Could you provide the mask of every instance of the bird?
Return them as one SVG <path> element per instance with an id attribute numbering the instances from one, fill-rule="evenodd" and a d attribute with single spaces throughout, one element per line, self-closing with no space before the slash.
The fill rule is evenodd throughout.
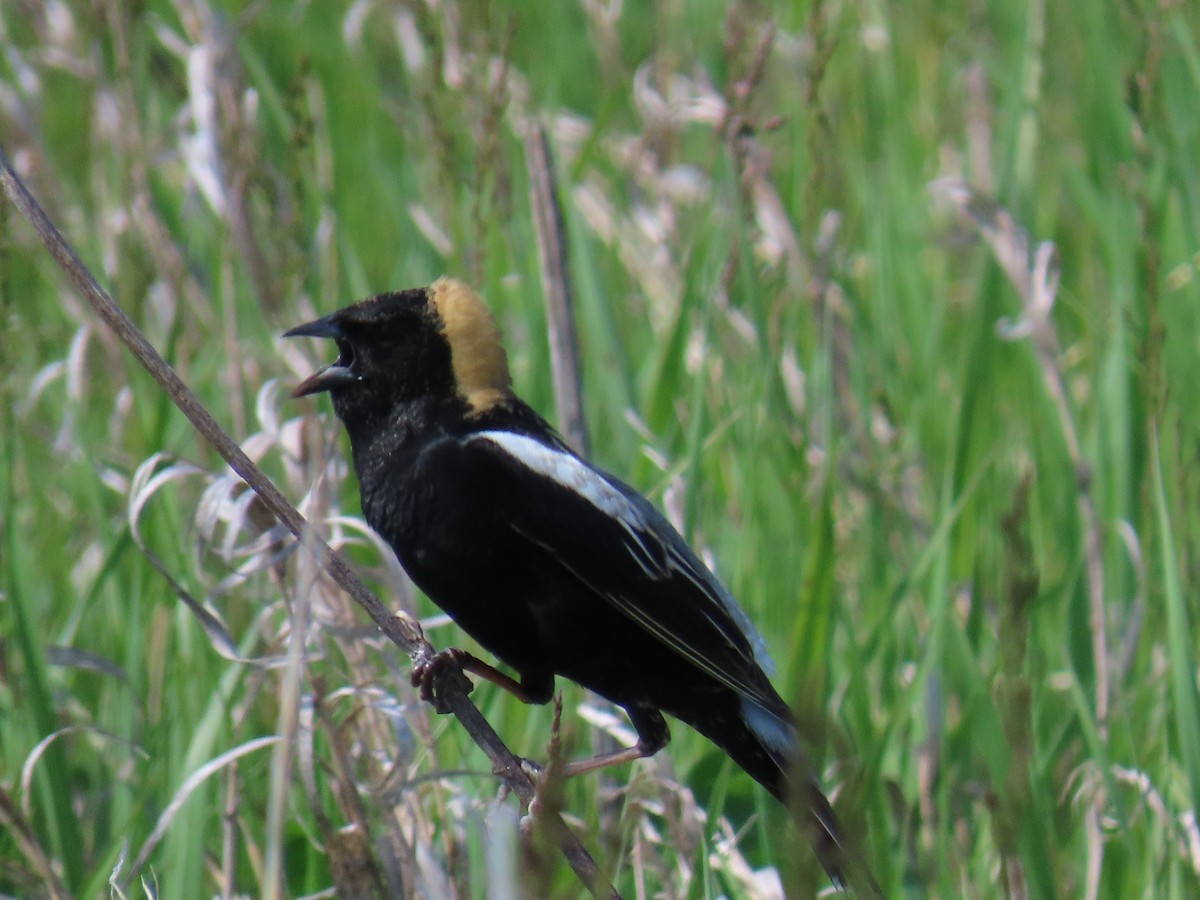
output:
<path id="1" fill-rule="evenodd" d="M 482 647 L 517 674 L 515 678 L 459 648 L 444 651 L 414 670 L 413 681 L 430 700 L 438 671 L 446 666 L 491 680 L 529 703 L 548 703 L 559 675 L 623 707 L 638 737 L 634 746 L 570 765 L 569 775 L 656 754 L 671 737 L 664 713 L 700 732 L 795 813 L 811 836 L 814 852 L 835 884 L 844 887 L 851 854 L 834 811 L 804 758 L 792 712 L 770 681 L 766 645 L 734 598 L 657 508 L 634 488 L 579 456 L 543 417 L 514 393 L 508 361 L 494 314 L 479 294 L 462 281 L 443 276 L 426 287 L 383 293 L 291 329 L 284 336 L 332 339 L 339 356 L 295 387 L 294 398 L 326 392 L 349 438 L 365 521 L 388 543 L 412 581 Z"/>

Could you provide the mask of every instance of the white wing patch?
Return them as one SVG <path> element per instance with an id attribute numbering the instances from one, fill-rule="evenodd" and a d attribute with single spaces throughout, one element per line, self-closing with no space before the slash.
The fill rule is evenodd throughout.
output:
<path id="1" fill-rule="evenodd" d="M 469 440 L 486 440 L 531 470 L 550 479 L 588 502 L 620 525 L 625 533 L 624 547 L 641 569 L 652 579 L 668 579 L 676 572 L 691 582 L 703 598 L 723 609 L 749 643 L 754 660 L 769 676 L 775 669 L 763 639 L 739 605 L 719 581 L 689 550 L 664 517 L 643 500 L 644 509 L 625 493 L 573 454 L 548 446 L 533 438 L 507 431 L 490 430 L 476 433 Z M 658 622 L 652 611 L 638 608 L 621 596 L 603 592 L 605 596 L 628 615 L 715 678 L 749 699 L 752 704 L 768 702 L 748 685 L 720 671 Z M 710 621 L 717 633 L 723 633 L 726 627 L 717 619 L 715 610 L 702 603 L 695 610 Z M 730 649 L 739 656 L 743 651 L 731 642 Z M 540 543 L 534 536 L 526 534 L 527 539 Z"/>
<path id="2" fill-rule="evenodd" d="M 506 451 L 532 470 L 544 475 L 585 498 L 601 511 L 615 518 L 643 527 L 645 523 L 628 499 L 579 459 L 572 455 L 550 447 L 530 437 L 506 431 L 493 430 L 480 432 L 473 437 L 488 440 Z"/>
<path id="3" fill-rule="evenodd" d="M 638 509 L 627 497 L 590 467 L 575 456 L 548 446 L 530 437 L 506 431 L 491 430 L 479 433 L 471 439 L 485 439 L 499 447 L 530 469 L 551 479 L 589 502 L 600 511 L 620 523 L 628 536 L 627 547 L 641 568 L 654 578 L 664 575 L 664 566 L 641 536 L 650 531 L 649 524 Z"/>

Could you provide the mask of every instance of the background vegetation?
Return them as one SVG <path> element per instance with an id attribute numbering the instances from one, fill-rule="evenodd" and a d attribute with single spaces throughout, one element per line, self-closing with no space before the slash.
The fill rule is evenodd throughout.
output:
<path id="1" fill-rule="evenodd" d="M 0 145 L 99 277 L 231 431 L 397 606 L 416 610 L 440 647 L 461 642 L 364 530 L 329 404 L 285 401 L 287 388 L 321 360 L 280 331 L 366 295 L 454 274 L 478 285 L 502 318 L 520 392 L 549 415 L 554 402 L 525 146 L 530 121 L 546 125 L 558 163 L 576 296 L 593 456 L 661 501 L 763 629 L 778 661 L 777 685 L 802 708 L 814 754 L 889 896 L 1184 897 L 1200 892 L 1200 706 L 1196 695 L 1197 579 L 1200 574 L 1200 114 L 1200 14 L 1188 0 L 1064 3 L 469 2 L 136 0 L 120 3 L 13 0 L 0 5 Z M 0 895 L 206 895 L 369 895 L 377 886 L 424 896 L 575 896 L 581 889 L 560 860 L 517 854 L 517 812 L 462 731 L 415 701 L 402 660 L 334 588 L 311 578 L 232 476 L 70 291 L 15 209 L 0 205 Z M 564 808 L 625 896 L 803 896 L 821 882 L 768 798 L 702 739 L 677 726 L 670 750 L 615 777 L 568 784 Z M 485 686 L 474 697 L 516 752 L 544 759 L 553 712 L 527 708 Z M 624 726 L 564 684 L 566 753 L 587 754 L 592 735 Z M 291 634 L 305 638 L 304 668 L 281 665 Z"/>

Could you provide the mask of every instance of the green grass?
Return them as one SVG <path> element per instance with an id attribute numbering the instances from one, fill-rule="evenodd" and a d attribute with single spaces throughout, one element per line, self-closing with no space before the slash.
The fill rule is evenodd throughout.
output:
<path id="1" fill-rule="evenodd" d="M 1200 313 L 1200 18 L 1189 3 L 971 5 L 625 4 L 615 22 L 572 2 L 363 4 L 318 4 L 145 1 L 106 14 L 90 4 L 0 5 L 0 145 L 94 271 L 216 414 L 296 502 L 323 476 L 309 516 L 358 516 L 357 494 L 328 404 L 285 401 L 286 388 L 318 361 L 276 339 L 285 328 L 369 294 L 454 274 L 479 286 L 503 322 L 519 392 L 549 415 L 554 395 L 521 129 L 527 114 L 549 122 L 562 181 L 594 457 L 665 504 L 761 627 L 778 661 L 777 686 L 798 705 L 823 773 L 889 896 L 1194 896 L 1200 889 L 1195 816 L 1200 790 L 1196 575 L 1200 574 Z M 402 660 L 330 586 L 307 590 L 294 556 L 278 564 L 254 541 L 264 524 L 238 503 L 218 459 L 71 292 L 15 209 L 0 205 L 0 894 L 25 896 L 139 894 L 143 878 L 168 897 L 327 891 L 342 867 L 369 863 L 392 888 L 434 896 L 500 896 L 513 807 L 462 730 L 415 702 Z M 622 895 L 769 896 L 737 873 L 773 869 L 801 897 L 817 883 L 772 802 L 703 740 L 677 725 L 669 751 L 616 775 L 618 816 L 600 821 L 601 780 L 571 782 L 565 805 Z M 1023 318 L 1021 295 L 976 229 L 928 189 L 942 176 L 960 176 L 1058 253 L 1062 283 L 1040 339 L 1004 340 L 1000 324 Z M 281 729 L 289 634 L 300 603 L 311 617 L 289 776 L 272 789 L 279 745 L 238 750 Z M 544 757 L 552 716 L 480 686 L 474 699 L 516 753 Z M 435 615 L 352 521 L 329 526 L 388 602 Z M 546 866 L 514 869 L 529 895 L 575 896 L 579 884 L 552 854 Z M 568 754 L 587 754 L 594 727 L 577 714 L 583 693 L 563 684 Z M 223 655 L 150 556 L 180 589 L 209 604 L 234 651 Z M 138 494 L 134 474 L 157 452 L 170 479 Z M 734 141 L 711 116 L 724 101 L 745 127 Z M 754 59 L 770 22 L 774 41 L 757 76 Z M 429 632 L 439 647 L 464 640 L 451 626 Z M 1100 584 L 1105 642 L 1091 624 Z M 193 776 L 225 753 L 229 762 L 201 781 Z M 216 205 L 200 175 L 215 171 Z M 357 821 L 368 840 L 339 831 Z"/>

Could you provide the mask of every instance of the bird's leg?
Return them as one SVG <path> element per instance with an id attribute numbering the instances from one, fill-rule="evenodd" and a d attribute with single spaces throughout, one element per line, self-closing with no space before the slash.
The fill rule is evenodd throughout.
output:
<path id="1" fill-rule="evenodd" d="M 662 747 L 652 747 L 639 740 L 633 746 L 598 755 L 585 760 L 578 760 L 565 765 L 563 775 L 568 778 L 627 762 L 651 756 Z"/>
<path id="2" fill-rule="evenodd" d="M 420 689 L 420 695 L 423 700 L 433 703 L 439 714 L 450 711 L 439 698 L 441 680 L 456 672 L 460 675 L 465 672 L 470 672 L 502 688 L 528 704 L 546 703 L 552 693 L 553 681 L 547 686 L 535 681 L 527 684 L 523 681 L 518 681 L 460 648 L 447 648 L 437 653 L 430 659 L 414 664 L 411 679 L 412 685 Z"/>
<path id="3" fill-rule="evenodd" d="M 571 777 L 651 756 L 666 746 L 670 739 L 669 729 L 663 716 L 655 709 L 634 706 L 626 709 L 638 735 L 638 740 L 633 746 L 602 754 L 590 758 L 569 763 L 564 768 L 564 777 Z"/>

